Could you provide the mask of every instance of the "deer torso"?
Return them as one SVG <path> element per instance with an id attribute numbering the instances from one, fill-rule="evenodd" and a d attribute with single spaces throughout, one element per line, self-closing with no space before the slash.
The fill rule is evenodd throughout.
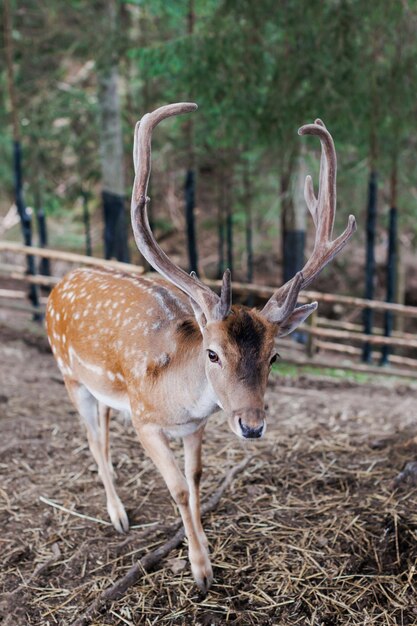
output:
<path id="1" fill-rule="evenodd" d="M 174 435 L 188 434 L 217 408 L 215 396 L 205 375 L 201 334 L 187 296 L 160 277 L 153 279 L 95 268 L 81 268 L 70 273 L 54 288 L 48 301 L 46 316 L 47 332 L 59 367 L 65 379 L 75 380 L 85 386 L 95 398 L 111 408 L 128 411 L 134 419 L 157 423 Z"/>

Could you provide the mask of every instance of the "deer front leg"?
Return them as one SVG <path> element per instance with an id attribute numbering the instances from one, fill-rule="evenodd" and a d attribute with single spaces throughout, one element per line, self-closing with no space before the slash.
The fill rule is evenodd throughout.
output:
<path id="1" fill-rule="evenodd" d="M 202 472 L 201 452 L 202 446 L 202 440 L 206 424 L 205 422 L 197 431 L 183 438 L 185 465 L 185 474 L 189 488 L 190 498 L 189 500 L 194 526 L 204 547 L 208 547 L 208 543 L 201 521 L 200 488 L 200 483 Z"/>
<path id="2" fill-rule="evenodd" d="M 138 436 L 145 450 L 161 473 L 173 498 L 179 509 L 183 522 L 186 535 L 188 539 L 189 551 L 189 558 L 194 579 L 201 590 L 206 593 L 211 585 L 213 577 L 211 564 L 206 546 L 202 543 L 199 531 L 195 527 L 190 505 L 190 491 L 186 480 L 179 468 L 168 442 L 167 438 L 160 427 L 149 425 L 136 426 Z"/>

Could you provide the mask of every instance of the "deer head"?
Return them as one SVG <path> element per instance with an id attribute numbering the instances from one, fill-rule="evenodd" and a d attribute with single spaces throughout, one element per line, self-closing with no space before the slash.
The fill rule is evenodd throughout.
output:
<path id="1" fill-rule="evenodd" d="M 216 294 L 193 274 L 189 275 L 173 263 L 158 245 L 150 229 L 147 213 L 147 189 L 151 166 L 151 138 L 154 127 L 165 118 L 195 110 L 197 105 L 190 103 L 179 103 L 164 106 L 147 115 L 136 125 L 133 156 L 135 171 L 131 208 L 132 226 L 136 243 L 141 253 L 155 270 L 189 296 L 201 337 L 205 372 L 217 402 L 229 414 L 229 423 L 233 431 L 241 438 L 259 438 L 265 433 L 265 418 L 264 397 L 270 368 L 276 357 L 275 343 L 277 338 L 287 335 L 303 322 L 318 307 L 316 302 L 297 307 L 297 300 L 300 290 L 308 285 L 331 259 L 346 245 L 356 228 L 354 216 L 350 216 L 347 228 L 337 239 L 331 241 L 336 202 L 336 155 L 332 138 L 321 120 L 301 128 L 298 133 L 317 135 L 321 141 L 322 151 L 318 198 L 314 194 L 311 177 L 306 178 L 305 197 L 316 228 L 316 235 L 313 253 L 300 272 L 275 292 L 262 310 L 250 309 L 240 305 L 232 307 L 231 275 L 229 269 L 224 272 L 220 296 Z"/>

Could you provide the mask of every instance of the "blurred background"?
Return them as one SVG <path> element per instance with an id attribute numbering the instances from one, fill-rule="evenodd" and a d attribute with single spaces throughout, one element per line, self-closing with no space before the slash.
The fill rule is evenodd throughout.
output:
<path id="1" fill-rule="evenodd" d="M 171 101 L 196 101 L 200 108 L 194 115 L 166 122 L 154 133 L 150 217 L 157 238 L 178 264 L 207 278 L 218 278 L 226 266 L 232 268 L 234 280 L 273 286 L 294 275 L 311 249 L 314 233 L 302 192 L 306 173 L 311 173 L 317 190 L 321 145 L 313 138 L 299 138 L 297 129 L 320 116 L 334 137 L 338 158 L 338 207 L 336 223 L 338 234 L 345 226 L 349 212 L 357 216 L 358 231 L 348 248 L 314 285 L 324 291 L 417 304 L 416 242 L 417 176 L 415 172 L 417 48 L 415 43 L 417 5 L 406 0 L 365 3 L 358 0 L 258 0 L 178 0 L 24 1 L 4 0 L 1 65 L 0 136 L 0 238 L 21 241 L 20 214 L 26 242 L 143 264 L 132 238 L 128 212 L 133 174 L 132 141 L 135 122 L 146 112 Z M 387 286 L 387 259 L 391 224 L 391 287 Z"/>

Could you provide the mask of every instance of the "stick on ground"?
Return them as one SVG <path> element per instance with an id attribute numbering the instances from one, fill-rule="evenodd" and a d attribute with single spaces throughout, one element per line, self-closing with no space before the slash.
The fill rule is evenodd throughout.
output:
<path id="1" fill-rule="evenodd" d="M 131 567 L 127 574 L 119 579 L 110 587 L 100 594 L 81 616 L 71 626 L 87 626 L 91 621 L 96 613 L 104 609 L 108 604 L 121 598 L 130 587 L 139 581 L 142 576 L 148 572 L 154 569 L 156 565 L 174 549 L 180 545 L 184 537 L 184 530 L 182 526 L 169 540 L 158 548 L 150 552 Z M 229 486 L 236 475 L 244 469 L 249 463 L 250 457 L 246 457 L 226 474 L 218 488 L 208 499 L 202 506 L 202 516 L 208 513 L 216 508 L 223 494 Z"/>

